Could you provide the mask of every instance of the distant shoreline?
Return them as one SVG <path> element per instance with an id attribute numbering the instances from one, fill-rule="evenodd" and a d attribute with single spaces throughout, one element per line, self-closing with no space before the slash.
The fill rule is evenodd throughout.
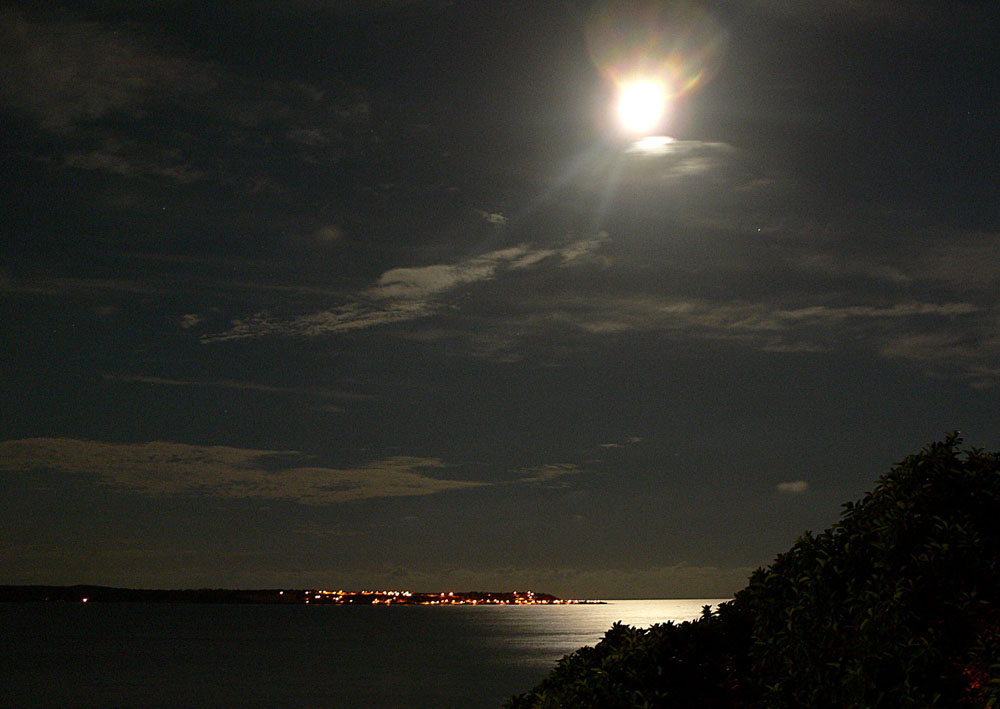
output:
<path id="1" fill-rule="evenodd" d="M 101 603 L 180 603 L 225 604 L 320 605 L 412 605 L 435 606 L 521 605 L 577 605 L 604 604 L 599 600 L 562 599 L 550 594 L 529 591 L 413 592 L 405 590 L 370 590 L 354 591 L 315 589 L 136 589 L 89 585 L 56 586 L 40 585 L 1 585 L 0 590 L 0 602 Z"/>

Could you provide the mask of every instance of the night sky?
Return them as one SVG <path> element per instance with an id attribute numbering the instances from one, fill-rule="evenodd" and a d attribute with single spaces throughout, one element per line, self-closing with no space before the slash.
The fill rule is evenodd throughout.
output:
<path id="1" fill-rule="evenodd" d="M 970 445 L 1000 448 L 1000 49 L 994 3 L 935 0 L 757 0 L 649 2 L 244 0 L 235 2 L 78 0 L 0 4 L 0 315 L 0 583 L 93 583 L 139 587 L 388 587 L 418 590 L 533 588 L 569 597 L 727 597 L 806 529 L 825 529 L 893 463 L 956 428 Z M 661 82 L 666 110 L 648 129 L 627 131 L 616 108 L 619 91 L 637 77 Z"/>

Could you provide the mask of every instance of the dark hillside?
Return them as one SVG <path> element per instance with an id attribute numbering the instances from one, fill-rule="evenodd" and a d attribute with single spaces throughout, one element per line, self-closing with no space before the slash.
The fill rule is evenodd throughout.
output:
<path id="1" fill-rule="evenodd" d="M 952 707 L 1000 706 L 1000 456 L 973 449 L 960 452 L 961 439 L 953 435 L 898 463 L 860 502 L 847 504 L 841 521 L 819 535 L 806 534 L 767 568 L 758 570 L 731 602 L 693 622 L 638 629 L 616 625 L 595 648 L 584 648 L 564 658 L 543 683 L 508 702 L 510 707 Z"/>

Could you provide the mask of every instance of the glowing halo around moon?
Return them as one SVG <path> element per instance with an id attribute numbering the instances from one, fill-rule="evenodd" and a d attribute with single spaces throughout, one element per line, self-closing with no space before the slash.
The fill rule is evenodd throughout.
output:
<path id="1" fill-rule="evenodd" d="M 613 82 L 618 92 L 616 114 L 620 127 L 630 135 L 643 134 L 656 128 L 679 98 L 701 87 L 714 76 L 720 66 L 727 42 L 727 34 L 710 13 L 695 3 L 685 0 L 666 2 L 659 0 L 607 0 L 597 4 L 589 16 L 586 28 L 586 39 L 592 60 L 604 76 Z"/>

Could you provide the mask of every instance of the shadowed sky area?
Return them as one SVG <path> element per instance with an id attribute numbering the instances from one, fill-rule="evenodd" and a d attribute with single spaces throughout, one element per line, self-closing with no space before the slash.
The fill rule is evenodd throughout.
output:
<path id="1" fill-rule="evenodd" d="M 997 15 L 992 3 L 954 0 L 639 2 L 251 0 L 244 2 L 80 0 L 0 4 L 0 239 L 0 582 L 174 587 L 385 586 L 418 590 L 531 588 L 569 597 L 722 597 L 807 529 L 824 529 L 897 460 L 955 428 L 975 447 L 1000 448 L 1000 215 Z M 649 134 L 627 134 L 614 115 L 618 89 L 638 74 L 664 80 L 668 104 Z"/>

